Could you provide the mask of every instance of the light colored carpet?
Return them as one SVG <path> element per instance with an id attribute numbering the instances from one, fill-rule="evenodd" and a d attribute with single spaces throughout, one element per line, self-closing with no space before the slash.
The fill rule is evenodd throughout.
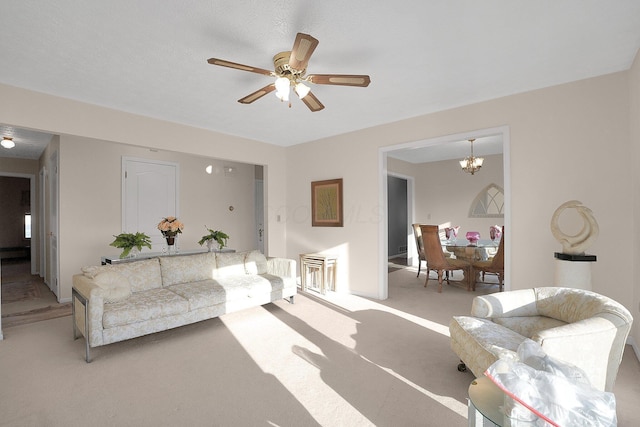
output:
<path id="1" fill-rule="evenodd" d="M 497 290 L 495 286 L 482 285 L 475 294 L 449 285 L 438 295 L 434 280 L 424 289 L 424 273 L 417 279 L 415 270 L 405 269 L 391 273 L 390 299 L 382 301 L 330 293 L 325 299 L 313 293 L 298 295 L 294 305 L 281 301 L 165 332 L 93 349 L 94 362 L 85 364 L 83 340 L 73 341 L 71 319 L 67 317 L 5 329 L 5 340 L 0 343 L 0 426 L 317 426 L 466 426 L 466 396 L 473 374 L 457 372 L 457 358 L 449 348 L 448 325 L 451 315 L 468 313 L 473 295 Z M 640 367 L 634 356 L 626 353 L 616 389 L 625 396 L 619 402 L 619 425 L 640 425 L 639 393 Z"/>

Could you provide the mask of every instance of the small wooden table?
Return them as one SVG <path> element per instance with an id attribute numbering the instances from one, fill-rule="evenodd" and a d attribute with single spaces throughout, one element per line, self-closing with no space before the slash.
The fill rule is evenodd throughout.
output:
<path id="1" fill-rule="evenodd" d="M 300 254 L 301 287 L 303 291 L 310 289 L 319 291 L 322 294 L 326 294 L 327 290 L 335 291 L 336 284 L 337 256 L 329 254 L 310 253 L 308 254 Z M 311 280 L 307 281 L 309 275 Z M 317 279 L 320 275 L 320 280 Z"/>

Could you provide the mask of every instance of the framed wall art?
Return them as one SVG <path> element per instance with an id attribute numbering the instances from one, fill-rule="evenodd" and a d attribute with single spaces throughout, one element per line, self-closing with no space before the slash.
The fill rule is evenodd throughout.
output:
<path id="1" fill-rule="evenodd" d="M 312 226 L 329 227 L 343 227 L 343 179 L 334 179 L 333 180 L 317 181 L 311 183 L 312 207 Z"/>

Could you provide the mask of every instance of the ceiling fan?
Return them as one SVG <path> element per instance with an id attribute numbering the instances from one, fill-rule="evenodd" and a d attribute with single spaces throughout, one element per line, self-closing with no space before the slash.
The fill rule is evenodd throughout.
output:
<path id="1" fill-rule="evenodd" d="M 209 64 L 221 66 L 257 73 L 277 78 L 274 82 L 238 100 L 241 104 L 249 104 L 259 99 L 265 95 L 275 90 L 277 97 L 291 106 L 289 96 L 291 87 L 312 112 L 320 111 L 325 107 L 311 92 L 309 87 L 303 83 L 365 87 L 369 85 L 371 78 L 367 75 L 323 74 L 312 74 L 306 75 L 306 70 L 309 60 L 319 41 L 308 34 L 298 33 L 291 51 L 280 52 L 273 57 L 274 71 L 245 65 L 216 58 L 207 59 Z"/>

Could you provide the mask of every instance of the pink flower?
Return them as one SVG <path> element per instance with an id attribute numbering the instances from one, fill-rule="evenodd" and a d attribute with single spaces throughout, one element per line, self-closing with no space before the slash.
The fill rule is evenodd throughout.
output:
<path id="1" fill-rule="evenodd" d="M 164 235 L 171 234 L 169 235 L 174 235 L 182 232 L 185 225 L 174 216 L 169 216 L 164 218 L 160 222 L 157 227 Z"/>

